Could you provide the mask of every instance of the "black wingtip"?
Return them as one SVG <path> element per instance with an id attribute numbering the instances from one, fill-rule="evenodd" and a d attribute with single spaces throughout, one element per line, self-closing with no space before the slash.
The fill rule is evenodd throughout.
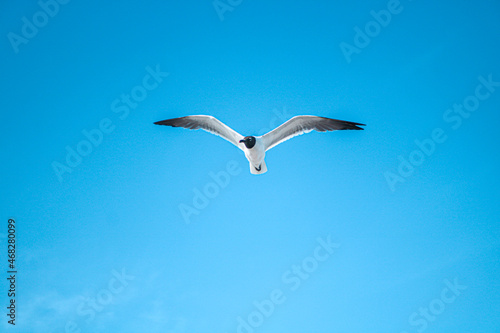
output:
<path id="1" fill-rule="evenodd" d="M 323 119 L 331 128 L 326 128 L 323 130 L 364 130 L 364 128 L 358 126 L 366 126 L 365 124 L 354 122 L 336 119 L 324 117 L 318 117 Z M 316 128 L 317 131 L 321 131 L 320 129 Z"/>
<path id="2" fill-rule="evenodd" d="M 366 126 L 365 124 L 352 122 L 345 122 L 345 124 L 346 126 L 342 129 L 347 130 L 364 130 L 364 128 L 358 126 Z"/>
<path id="3" fill-rule="evenodd" d="M 165 120 L 154 122 L 155 125 L 159 125 L 172 126 L 174 125 L 173 122 L 174 119 L 168 119 L 166 120 Z"/>

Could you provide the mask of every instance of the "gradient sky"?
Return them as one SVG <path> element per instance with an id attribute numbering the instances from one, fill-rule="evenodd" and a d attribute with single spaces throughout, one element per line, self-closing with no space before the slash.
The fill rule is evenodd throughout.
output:
<path id="1" fill-rule="evenodd" d="M 206 333 L 449 332 L 497 332 L 500 325 L 499 131 L 500 119 L 500 5 L 498 1 L 364 1 L 311 3 L 307 1 L 216 1 L 170 1 L 122 2 L 118 5 L 92 1 L 21 1 L 0 4 L 2 141 L 0 211 L 2 330 L 21 332 L 191 332 Z M 156 121 L 192 114 L 211 114 L 244 135 L 261 134 L 295 115 L 310 114 L 368 124 L 365 130 L 306 134 L 278 146 L 267 153 L 267 174 L 252 176 L 243 153 L 232 145 L 209 133 L 152 125 Z M 7 323 L 7 219 L 17 220 L 17 315 L 15 328 Z"/>

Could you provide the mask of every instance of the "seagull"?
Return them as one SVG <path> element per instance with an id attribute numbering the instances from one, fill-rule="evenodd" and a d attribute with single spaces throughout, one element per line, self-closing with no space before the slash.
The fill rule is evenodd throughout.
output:
<path id="1" fill-rule="evenodd" d="M 311 132 L 313 130 L 320 132 L 340 130 L 363 130 L 360 126 L 365 126 L 364 124 L 339 120 L 323 117 L 306 115 L 296 116 L 292 118 L 273 130 L 262 136 L 243 136 L 232 129 L 214 117 L 206 115 L 192 115 L 155 122 L 154 124 L 175 127 L 181 127 L 194 130 L 202 129 L 208 132 L 219 136 L 233 144 L 243 151 L 250 164 L 250 172 L 253 174 L 263 174 L 268 170 L 265 161 L 265 153 L 272 148 L 285 141 L 296 136 Z"/>

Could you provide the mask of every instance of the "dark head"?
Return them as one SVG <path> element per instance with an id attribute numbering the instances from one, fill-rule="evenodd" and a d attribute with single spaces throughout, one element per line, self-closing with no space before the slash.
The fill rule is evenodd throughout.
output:
<path id="1" fill-rule="evenodd" d="M 246 136 L 246 137 L 238 142 L 243 143 L 244 143 L 247 149 L 249 149 L 253 148 L 256 142 L 256 141 L 255 137 L 251 136 Z"/>

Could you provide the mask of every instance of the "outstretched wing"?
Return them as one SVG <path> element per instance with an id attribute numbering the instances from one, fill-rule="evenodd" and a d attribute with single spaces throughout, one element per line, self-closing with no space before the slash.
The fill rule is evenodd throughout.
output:
<path id="1" fill-rule="evenodd" d="M 289 139 L 302 134 L 311 132 L 313 130 L 321 132 L 327 131 L 344 130 L 362 130 L 364 129 L 358 126 L 364 126 L 364 124 L 357 123 L 316 116 L 297 116 L 292 118 L 280 126 L 261 137 L 266 148 L 266 151 L 283 142 Z"/>
<path id="2" fill-rule="evenodd" d="M 200 128 L 206 131 L 219 136 L 230 142 L 242 150 L 242 144 L 239 143 L 240 140 L 244 138 L 244 137 L 220 121 L 214 117 L 205 115 L 194 115 L 192 116 L 188 116 L 160 121 L 153 123 L 159 125 L 163 125 L 175 127 L 181 127 L 195 130 Z"/>

